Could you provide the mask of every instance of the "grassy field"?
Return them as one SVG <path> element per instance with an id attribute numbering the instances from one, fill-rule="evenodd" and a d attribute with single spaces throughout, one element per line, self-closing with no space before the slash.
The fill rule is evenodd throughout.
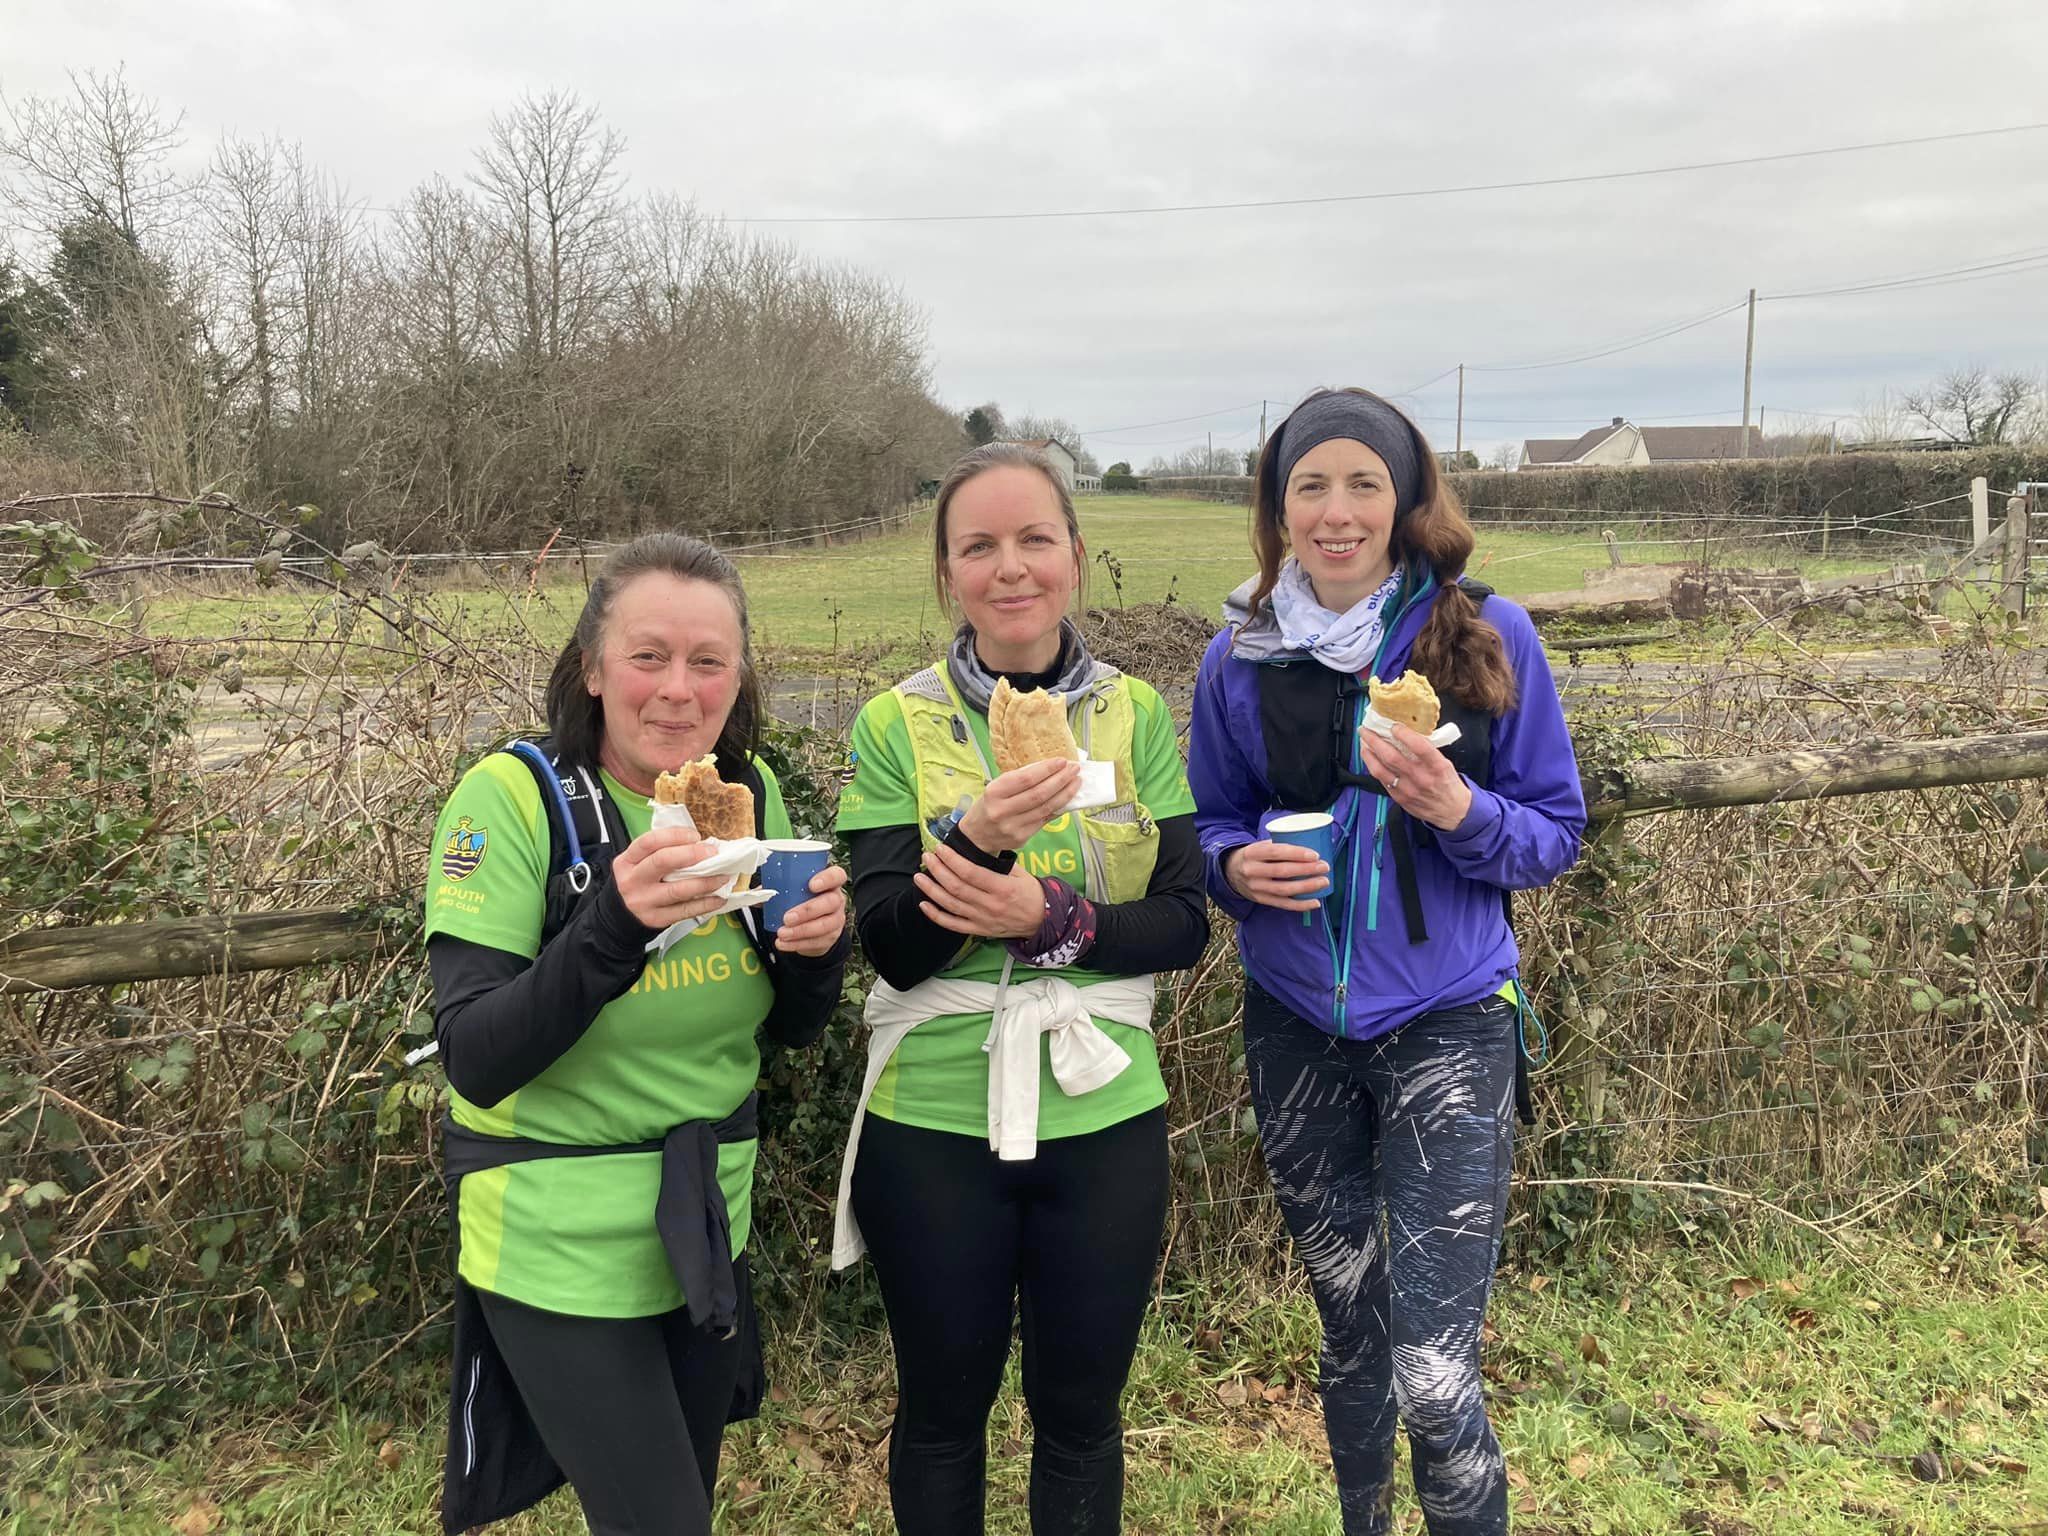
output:
<path id="1" fill-rule="evenodd" d="M 1905 1533 L 1921 1536 L 2048 1528 L 2048 1274 L 2006 1234 L 1956 1241 L 1898 1239 L 1839 1250 L 1585 1255 L 1584 1274 L 1504 1275 L 1492 1309 L 1486 1357 L 1492 1408 L 1510 1459 L 1515 1529 L 1525 1536 L 1674 1532 L 1737 1536 Z M 1 1452 L 0 1536 L 287 1533 L 369 1536 L 434 1531 L 442 1416 L 439 1378 L 423 1373 L 401 1385 L 401 1408 L 322 1404 L 295 1422 L 215 1420 L 162 1460 L 93 1451 L 74 1439 L 64 1450 Z M 1239 1293 L 1166 1295 L 1152 1311 L 1127 1400 L 1128 1530 L 1147 1533 L 1258 1531 L 1264 1536 L 1334 1536 L 1337 1526 L 1320 1416 L 1310 1391 L 1316 1333 L 1312 1309 L 1298 1295 L 1262 1300 Z M 891 1384 L 883 1341 L 869 1336 L 830 1364 L 783 1349 L 767 1416 L 728 1432 L 718 1528 L 735 1532 L 888 1532 L 885 1437 Z M 991 1532 L 1022 1533 L 1029 1432 L 1013 1370 L 992 1422 Z M 504 1529 L 508 1536 L 568 1536 L 583 1524 L 565 1494 Z M 1421 1520 L 1403 1469 L 1396 1529 L 1418 1532 Z"/>
<path id="2" fill-rule="evenodd" d="M 739 561 L 749 592 L 756 643 L 763 653 L 813 670 L 829 670 L 861 652 L 893 664 L 930 650 L 923 637 L 947 630 L 932 593 L 929 521 L 921 517 L 898 532 L 835 548 L 742 556 Z M 1200 502 L 1130 497 L 1083 498 L 1080 513 L 1090 560 L 1088 601 L 1102 606 L 1177 598 L 1204 615 L 1218 615 L 1224 596 L 1253 570 L 1244 509 Z M 153 597 L 146 622 L 154 634 L 183 637 L 248 636 L 258 656 L 279 637 L 330 638 L 336 634 L 338 608 L 330 596 L 300 587 L 239 586 Z M 553 647 L 571 628 L 585 591 L 574 560 L 551 562 L 545 580 L 533 587 L 524 568 L 498 567 L 496 580 L 477 574 L 436 584 L 418 607 L 454 632 L 524 632 Z M 1585 535 L 1484 529 L 1471 572 L 1509 596 L 1578 588 L 1588 568 L 1607 564 L 1603 544 Z M 1723 545 L 1715 553 L 1731 563 L 1790 564 L 1815 577 L 1883 568 L 1882 558 L 1822 560 L 1769 545 L 1737 551 Z M 1640 530 L 1617 529 L 1631 562 L 1678 561 L 1699 546 L 1627 541 Z"/>

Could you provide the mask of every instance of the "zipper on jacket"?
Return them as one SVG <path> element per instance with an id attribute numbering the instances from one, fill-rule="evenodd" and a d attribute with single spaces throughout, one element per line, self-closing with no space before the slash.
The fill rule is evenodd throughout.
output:
<path id="1" fill-rule="evenodd" d="M 1352 853 L 1346 887 L 1341 962 L 1338 958 L 1334 932 L 1332 937 L 1335 1035 L 1347 1038 L 1346 1021 L 1349 972 L 1355 949 L 1353 934 L 1359 852 L 1362 839 L 1357 836 L 1356 811 L 1363 792 L 1353 787 Z M 1376 931 L 1382 843 L 1389 800 L 1381 795 L 1374 811 L 1367 911 L 1368 932 Z M 1382 640 L 1375 657 L 1371 674 L 1376 676 L 1399 627 L 1409 610 L 1436 588 L 1433 572 L 1385 623 Z M 1354 771 L 1362 771 L 1362 753 L 1357 741 L 1366 697 L 1362 695 L 1349 734 L 1347 757 Z"/>

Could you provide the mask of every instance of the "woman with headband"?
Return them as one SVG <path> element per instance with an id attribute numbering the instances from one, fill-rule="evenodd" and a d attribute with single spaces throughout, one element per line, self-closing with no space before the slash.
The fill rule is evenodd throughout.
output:
<path id="1" fill-rule="evenodd" d="M 1255 474 L 1252 533 L 1260 570 L 1225 602 L 1230 626 L 1212 642 L 1198 672 L 1188 764 L 1212 898 L 1240 923 L 1246 1060 L 1264 1157 L 1324 1324 L 1320 1385 L 1346 1536 L 1388 1531 L 1397 1419 L 1408 1430 L 1417 1492 L 1431 1536 L 1473 1536 L 1507 1531 L 1506 1465 L 1485 1410 L 1478 1345 L 1505 1213 L 1525 1009 L 1505 893 L 1547 885 L 1575 861 L 1586 818 L 1579 778 L 1556 687 L 1527 613 L 1462 575 L 1475 544 L 1472 529 L 1418 428 L 1382 399 L 1359 389 L 1312 394 L 1268 441 Z M 1372 680 L 1441 702 L 1433 735 L 1368 710 Z"/>

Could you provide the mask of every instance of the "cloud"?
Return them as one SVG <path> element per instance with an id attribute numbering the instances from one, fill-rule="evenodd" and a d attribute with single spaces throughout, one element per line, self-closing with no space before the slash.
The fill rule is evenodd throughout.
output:
<path id="1" fill-rule="evenodd" d="M 680 7 L 651 0 L 554 5 L 105 0 L 91 7 L 45 7 L 10 20 L 0 78 L 10 95 L 61 87 L 63 70 L 126 62 L 137 85 L 187 110 L 197 153 L 224 128 L 292 136 L 357 192 L 389 204 L 430 173 L 463 174 L 493 112 L 525 89 L 574 88 L 628 137 L 631 186 L 673 189 L 734 217 L 1068 209 L 1313 196 L 1618 170 L 1977 128 L 2043 116 L 2028 95 L 1997 89 L 1993 64 L 2048 52 L 2048 6 L 1838 3 L 1587 4 L 1560 11 L 1498 0 L 1439 7 L 1281 7 L 1134 0 L 1110 7 L 1055 0 L 1028 13 L 970 14 L 953 5 Z M 1351 381 L 1400 390 L 1446 368 L 1563 356 L 1764 292 L 1954 265 L 2048 241 L 2048 132 L 1592 185 L 1320 207 L 1091 220 L 901 225 L 755 225 L 814 254 L 883 272 L 929 313 L 937 390 L 960 405 L 991 398 L 1094 426 L 1150 422 Z M 1985 282 L 1762 307 L 1755 395 L 1769 405 L 1834 410 L 1963 358 L 2038 369 L 2048 357 L 2047 277 L 2039 272 Z M 1467 443 L 1570 433 L 1573 420 L 1731 413 L 1741 401 L 1742 316 L 1570 370 L 1466 376 Z M 1141 433 L 1162 443 L 1094 442 L 1100 456 L 1144 458 L 1220 430 L 1256 436 L 1256 409 Z M 1446 444 L 1455 431 L 1455 377 L 1414 402 Z"/>

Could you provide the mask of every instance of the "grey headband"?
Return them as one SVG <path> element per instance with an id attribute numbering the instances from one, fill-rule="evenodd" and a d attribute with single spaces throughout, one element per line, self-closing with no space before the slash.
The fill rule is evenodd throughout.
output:
<path id="1" fill-rule="evenodd" d="M 1336 439 L 1355 440 L 1370 448 L 1384 460 L 1392 476 L 1397 516 L 1412 509 L 1422 497 L 1422 479 L 1417 432 L 1399 412 L 1380 400 L 1343 392 L 1332 392 L 1316 396 L 1303 403 L 1282 424 L 1278 434 L 1279 489 L 1283 494 L 1293 469 L 1301 458 L 1321 443 Z"/>

